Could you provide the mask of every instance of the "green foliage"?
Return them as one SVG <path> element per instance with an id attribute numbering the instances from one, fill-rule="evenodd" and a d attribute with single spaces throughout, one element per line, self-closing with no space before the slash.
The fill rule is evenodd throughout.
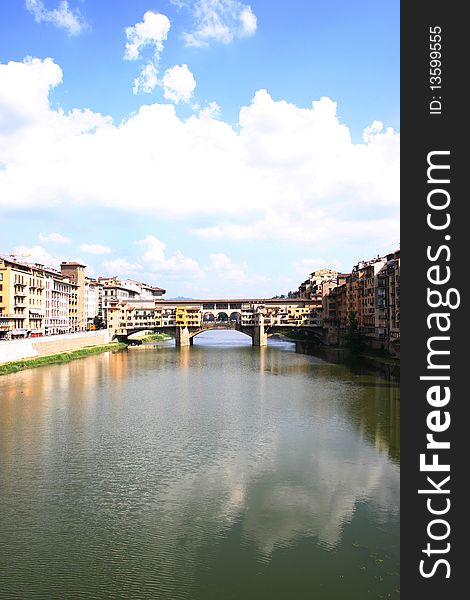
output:
<path id="1" fill-rule="evenodd" d="M 167 340 L 172 338 L 168 334 L 162 333 L 154 333 L 156 334 L 151 334 L 144 337 L 140 338 L 140 341 L 145 342 L 156 341 Z"/>
<path id="2" fill-rule="evenodd" d="M 364 345 L 359 329 L 359 327 L 356 313 L 353 311 L 349 313 L 348 321 L 348 325 L 346 333 L 346 345 L 350 348 L 352 352 L 360 352 L 364 349 Z"/>
<path id="3" fill-rule="evenodd" d="M 0 365 L 0 376 L 18 372 L 29 368 L 33 368 L 55 364 L 60 364 L 67 363 L 73 360 L 108 351 L 122 350 L 127 348 L 127 344 L 113 342 L 109 344 L 104 345 L 87 347 L 72 351 L 29 359 L 24 359 L 6 363 Z"/>

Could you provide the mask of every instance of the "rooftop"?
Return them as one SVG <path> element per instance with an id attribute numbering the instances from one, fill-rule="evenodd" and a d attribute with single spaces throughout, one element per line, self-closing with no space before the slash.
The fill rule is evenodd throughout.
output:
<path id="1" fill-rule="evenodd" d="M 61 267 L 64 266 L 77 266 L 84 267 L 84 269 L 87 265 L 74 261 L 64 261 L 61 263 Z"/>

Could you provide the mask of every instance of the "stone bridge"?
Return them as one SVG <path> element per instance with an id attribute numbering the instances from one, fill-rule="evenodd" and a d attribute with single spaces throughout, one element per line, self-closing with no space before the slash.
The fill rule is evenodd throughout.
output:
<path id="1" fill-rule="evenodd" d="M 196 335 L 208 330 L 219 329 L 231 329 L 239 331 L 251 337 L 254 346 L 266 346 L 268 334 L 290 330 L 308 331 L 321 338 L 322 328 L 319 319 L 321 307 L 312 300 L 290 299 L 228 299 L 206 300 L 179 300 L 173 301 L 157 299 L 119 302 L 115 301 L 108 310 L 107 321 L 111 336 L 122 341 L 127 341 L 130 335 L 140 331 L 150 331 L 170 334 L 175 337 L 177 346 L 190 346 Z"/>

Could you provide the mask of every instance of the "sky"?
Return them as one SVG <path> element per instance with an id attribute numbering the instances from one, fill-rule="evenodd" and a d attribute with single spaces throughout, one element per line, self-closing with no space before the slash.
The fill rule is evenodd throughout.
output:
<path id="1" fill-rule="evenodd" d="M 88 266 L 87 274 L 137 279 L 166 288 L 168 297 L 269 297 L 294 290 L 313 270 L 327 266 L 346 273 L 358 262 L 399 248 L 399 1 L 393 0 L 267 1 L 203 0 L 1 0 L 0 5 L 0 255 L 57 267 L 62 260 L 79 260 Z"/>

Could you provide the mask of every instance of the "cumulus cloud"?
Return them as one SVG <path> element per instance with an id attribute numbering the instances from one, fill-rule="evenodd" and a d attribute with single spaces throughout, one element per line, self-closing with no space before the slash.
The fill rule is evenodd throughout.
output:
<path id="1" fill-rule="evenodd" d="M 12 254 L 18 261 L 33 264 L 37 263 L 47 267 L 51 267 L 57 270 L 60 270 L 60 263 L 66 261 L 75 261 L 87 266 L 87 274 L 93 274 L 95 270 L 86 263 L 81 257 L 66 255 L 64 254 L 59 256 L 49 253 L 43 246 L 37 245 L 28 246 L 23 244 L 15 247 Z"/>
<path id="2" fill-rule="evenodd" d="M 371 125 L 364 129 L 362 138 L 365 144 L 373 142 L 374 138 L 377 134 L 382 132 L 384 127 L 383 123 L 380 121 L 374 120 Z"/>
<path id="3" fill-rule="evenodd" d="M 107 254 L 111 253 L 111 248 L 108 246 L 100 244 L 85 244 L 85 243 L 80 245 L 80 250 L 83 252 L 87 253 L 100 255 L 101 254 Z"/>
<path id="4" fill-rule="evenodd" d="M 127 39 L 125 50 L 124 58 L 128 60 L 137 60 L 143 58 L 143 52 L 145 48 L 150 48 L 151 54 L 146 63 L 141 69 L 139 76 L 134 81 L 133 90 L 135 95 L 140 91 L 147 93 L 151 93 L 158 83 L 158 68 L 161 54 L 170 29 L 170 22 L 167 16 L 158 12 L 148 11 L 144 14 L 143 20 L 137 23 L 133 26 L 127 27 L 125 31 Z"/>
<path id="5" fill-rule="evenodd" d="M 188 102 L 192 97 L 196 84 L 195 78 L 186 64 L 181 65 L 176 65 L 169 69 L 167 69 L 163 77 L 162 84 L 165 98 L 175 101 L 177 103 L 181 101 Z"/>
<path id="6" fill-rule="evenodd" d="M 238 126 L 233 127 L 206 110 L 183 120 L 178 117 L 172 104 L 142 105 L 138 112 L 119 124 L 113 124 L 110 118 L 88 110 L 63 111 L 51 108 L 47 95 L 62 80 L 62 70 L 50 59 L 29 59 L 21 63 L 0 64 L 0 116 L 0 152 L 0 207 L 26 210 L 40 205 L 45 212 L 66 204 L 81 210 L 91 207 L 164 218 L 198 218 L 198 226 L 193 226 L 193 234 L 208 240 L 284 240 L 320 244 L 340 239 L 343 245 L 366 238 L 381 251 L 396 245 L 399 238 L 399 133 L 373 123 L 366 130 L 362 141 L 354 144 L 348 127 L 338 119 L 334 100 L 324 97 L 303 108 L 282 100 L 274 100 L 266 90 L 258 91 L 249 105 L 241 108 Z"/>
<path id="7" fill-rule="evenodd" d="M 209 256 L 211 263 L 210 270 L 214 270 L 219 273 L 222 273 L 227 279 L 232 280 L 240 281 L 246 278 L 244 269 L 246 268 L 246 265 L 236 265 L 225 253 L 214 253 Z"/>
<path id="8" fill-rule="evenodd" d="M 49 114 L 49 105 L 48 96 L 50 91 L 62 81 L 62 70 L 50 57 L 43 60 L 28 57 L 22 62 L 16 62 L 12 61 L 7 64 L 0 64 L 0 136 L 8 134 L 23 127 L 35 127 L 40 121 L 43 116 Z"/>
<path id="9" fill-rule="evenodd" d="M 257 19 L 250 6 L 244 4 L 238 0 L 198 0 L 191 8 L 194 20 L 194 26 L 192 31 L 183 33 L 183 38 L 187 46 L 206 47 L 213 41 L 229 45 L 234 39 L 253 35 L 257 28 Z"/>
<path id="10" fill-rule="evenodd" d="M 144 15 L 143 20 L 137 23 L 133 26 L 127 27 L 125 31 L 127 39 L 124 58 L 130 60 L 136 60 L 141 58 L 142 49 L 149 46 L 152 50 L 154 55 L 159 56 L 163 50 L 164 44 L 170 28 L 170 22 L 167 16 L 163 14 L 151 11 L 147 11 Z"/>
<path id="11" fill-rule="evenodd" d="M 143 270 L 143 266 L 137 263 L 133 263 L 124 258 L 117 258 L 113 260 L 102 261 L 102 265 L 105 270 L 109 275 L 124 276 L 130 276 L 135 275 Z"/>
<path id="12" fill-rule="evenodd" d="M 217 102 L 213 101 L 208 103 L 208 105 L 202 108 L 198 105 L 193 106 L 193 110 L 199 110 L 199 117 L 204 118 L 204 117 L 213 118 L 219 118 L 221 111 L 221 109 Z"/>
<path id="13" fill-rule="evenodd" d="M 155 88 L 158 84 L 158 72 L 157 68 L 153 63 L 149 62 L 141 68 L 140 72 L 138 77 L 134 79 L 133 86 L 133 93 L 136 94 L 140 91 L 147 93 L 151 93 Z"/>
<path id="14" fill-rule="evenodd" d="M 270 279 L 267 277 L 262 275 L 250 274 L 246 273 L 247 267 L 246 263 L 238 264 L 232 261 L 233 260 L 224 253 L 214 253 L 209 255 L 210 261 L 209 271 L 216 276 L 221 277 L 229 282 L 239 285 L 267 283 Z"/>
<path id="15" fill-rule="evenodd" d="M 37 245 L 29 246 L 21 245 L 14 248 L 13 254 L 17 260 L 32 263 L 38 263 L 47 266 L 52 266 L 57 267 L 60 261 L 48 253 L 44 247 Z"/>
<path id="16" fill-rule="evenodd" d="M 319 269 L 329 267 L 327 268 L 332 268 L 331 261 L 327 261 L 322 258 L 304 258 L 298 261 L 295 261 L 293 266 L 296 272 L 306 277 L 309 274 Z"/>
<path id="17" fill-rule="evenodd" d="M 144 253 L 141 258 L 145 266 L 153 273 L 164 273 L 167 275 L 185 275 L 191 277 L 199 277 L 203 275 L 199 264 L 191 258 L 184 256 L 183 252 L 177 251 L 172 257 L 165 257 L 166 244 L 153 235 L 146 235 L 144 239 L 134 242 Z"/>
<path id="18" fill-rule="evenodd" d="M 44 235 L 40 232 L 38 237 L 40 242 L 46 243 L 51 242 L 61 244 L 67 244 L 71 243 L 72 239 L 69 237 L 64 236 L 59 233 L 55 232 L 54 232 L 47 235 Z"/>
<path id="19" fill-rule="evenodd" d="M 60 255 L 58 256 L 49 252 L 42 245 L 36 245 L 28 246 L 23 244 L 15 247 L 12 254 L 18 261 L 33 264 L 37 263 L 47 267 L 53 268 L 60 271 L 60 263 L 69 260 L 76 260 L 82 264 L 86 264 L 81 258 L 66 256 L 68 255 Z"/>
<path id="20" fill-rule="evenodd" d="M 88 26 L 85 20 L 80 13 L 79 8 L 71 9 L 67 0 L 63 0 L 59 2 L 58 7 L 52 10 L 48 10 L 45 6 L 43 0 L 25 0 L 25 5 L 27 9 L 34 16 L 36 23 L 48 22 L 60 28 L 64 29 L 71 35 L 76 35 L 82 32 Z"/>

